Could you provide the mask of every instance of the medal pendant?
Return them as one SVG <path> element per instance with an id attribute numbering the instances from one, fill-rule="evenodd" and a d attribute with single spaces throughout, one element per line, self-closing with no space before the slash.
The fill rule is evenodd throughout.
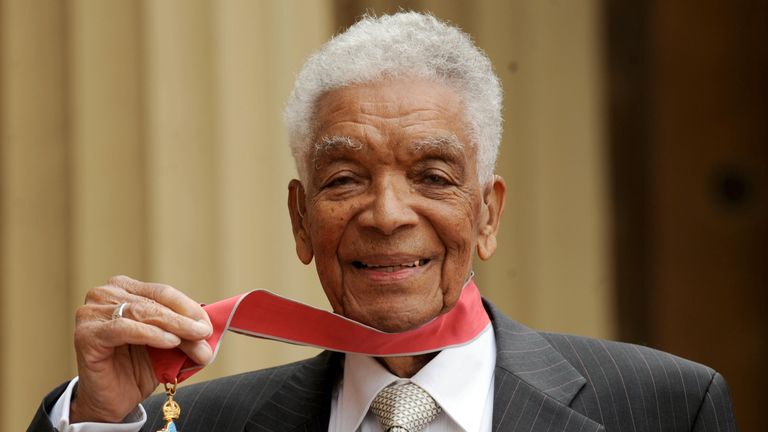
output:
<path id="1" fill-rule="evenodd" d="M 157 432 L 178 432 L 174 421 L 179 419 L 181 412 L 180 406 L 173 398 L 176 392 L 177 380 L 172 384 L 165 383 L 165 388 L 167 399 L 162 408 L 164 421 L 166 422 L 165 426 Z"/>

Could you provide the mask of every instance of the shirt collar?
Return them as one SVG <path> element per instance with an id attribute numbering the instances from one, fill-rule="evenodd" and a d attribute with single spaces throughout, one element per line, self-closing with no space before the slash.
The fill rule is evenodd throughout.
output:
<path id="1" fill-rule="evenodd" d="M 413 382 L 426 390 L 452 419 L 466 431 L 480 430 L 483 408 L 487 401 L 495 367 L 496 349 L 493 328 L 489 325 L 477 338 L 465 345 L 446 349 L 441 352 L 410 379 L 402 379 L 394 375 L 373 358 L 357 354 L 347 354 L 345 358 L 343 379 L 341 385 L 341 396 L 338 407 L 341 430 L 356 431 L 365 417 L 374 398 L 382 389 L 395 382 Z"/>

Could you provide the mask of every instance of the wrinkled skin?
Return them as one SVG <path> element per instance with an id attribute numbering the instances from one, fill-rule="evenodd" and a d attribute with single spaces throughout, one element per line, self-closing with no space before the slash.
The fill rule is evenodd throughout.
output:
<path id="1" fill-rule="evenodd" d="M 504 201 L 505 185 L 499 176 L 484 186 L 479 183 L 476 165 L 476 152 L 464 123 L 462 101 L 450 87 L 432 81 L 400 78 L 346 87 L 326 93 L 319 99 L 315 116 L 317 150 L 311 149 L 308 155 L 308 177 L 304 185 L 297 180 L 291 181 L 289 202 L 298 257 L 306 264 L 314 258 L 323 288 L 335 312 L 384 331 L 404 331 L 425 323 L 453 307 L 470 272 L 474 251 L 483 259 L 489 258 L 496 249 L 496 233 Z"/>

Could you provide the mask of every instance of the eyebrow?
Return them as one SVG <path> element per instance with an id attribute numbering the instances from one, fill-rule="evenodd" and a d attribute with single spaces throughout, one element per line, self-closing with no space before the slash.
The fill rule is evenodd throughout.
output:
<path id="1" fill-rule="evenodd" d="M 443 156 L 454 160 L 460 158 L 463 154 L 463 144 L 455 135 L 430 136 L 413 142 L 409 145 L 409 150 L 414 153 L 435 152 Z M 315 143 L 313 159 L 316 168 L 318 168 L 322 159 L 332 153 L 346 149 L 356 151 L 362 150 L 365 145 L 352 137 L 340 135 L 334 135 L 330 136 L 324 136 Z"/>
<path id="2" fill-rule="evenodd" d="M 344 148 L 354 150 L 360 150 L 364 147 L 362 143 L 348 136 L 323 136 L 314 146 L 314 160 L 316 161 L 323 155 Z"/>
<path id="3" fill-rule="evenodd" d="M 413 142 L 409 147 L 410 152 L 420 154 L 419 158 L 424 159 L 440 159 L 448 163 L 457 168 L 463 168 L 460 162 L 465 158 L 464 149 L 464 145 L 456 136 L 452 135 L 432 136 Z"/>
<path id="4" fill-rule="evenodd" d="M 443 135 L 441 136 L 432 136 L 416 141 L 410 145 L 411 151 L 439 150 L 442 154 L 443 152 L 453 154 L 460 153 L 463 149 L 463 145 L 455 135 Z"/>

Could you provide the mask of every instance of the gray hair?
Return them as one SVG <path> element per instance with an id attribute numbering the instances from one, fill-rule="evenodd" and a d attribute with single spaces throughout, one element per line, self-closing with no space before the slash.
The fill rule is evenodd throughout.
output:
<path id="1" fill-rule="evenodd" d="M 429 15 L 415 12 L 401 12 L 393 15 L 365 16 L 343 33 L 334 37 L 308 58 L 298 75 L 284 112 L 284 119 L 288 130 L 291 149 L 301 181 L 307 180 L 307 153 L 313 140 L 315 104 L 318 98 L 329 91 L 350 85 L 369 82 L 384 78 L 413 76 L 431 79 L 447 84 L 457 91 L 464 105 L 466 121 L 470 136 L 477 150 L 477 165 L 479 180 L 484 184 L 492 179 L 501 138 L 502 125 L 502 93 L 500 83 L 487 56 L 477 47 L 466 33 Z"/>

